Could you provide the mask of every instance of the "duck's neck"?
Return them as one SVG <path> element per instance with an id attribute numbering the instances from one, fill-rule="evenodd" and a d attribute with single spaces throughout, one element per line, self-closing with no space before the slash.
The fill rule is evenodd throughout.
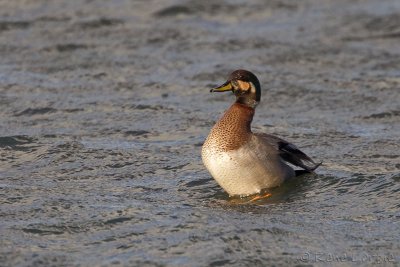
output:
<path id="1" fill-rule="evenodd" d="M 238 148 L 248 141 L 251 136 L 251 124 L 255 111 L 255 109 L 239 103 L 234 103 L 225 113 L 221 119 L 217 122 L 213 129 L 213 133 L 218 141 L 218 145 L 222 147 L 225 150 L 232 150 Z"/>
<path id="2" fill-rule="evenodd" d="M 255 109 L 259 102 L 255 99 L 251 97 L 244 97 L 238 96 L 235 103 L 243 105 L 250 108 Z"/>

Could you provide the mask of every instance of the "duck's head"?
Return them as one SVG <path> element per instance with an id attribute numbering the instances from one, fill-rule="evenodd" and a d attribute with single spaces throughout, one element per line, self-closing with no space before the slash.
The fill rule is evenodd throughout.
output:
<path id="1" fill-rule="evenodd" d="M 226 82 L 220 86 L 210 90 L 210 92 L 220 92 L 231 91 L 235 94 L 237 103 L 243 104 L 249 107 L 255 108 L 260 101 L 261 93 L 260 83 L 258 79 L 254 74 L 249 71 L 245 70 L 237 70 L 232 72 Z"/>

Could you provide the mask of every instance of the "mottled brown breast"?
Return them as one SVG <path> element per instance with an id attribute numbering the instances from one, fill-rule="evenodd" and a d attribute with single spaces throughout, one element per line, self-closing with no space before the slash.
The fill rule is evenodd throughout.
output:
<path id="1" fill-rule="evenodd" d="M 237 149 L 247 142 L 251 136 L 251 124 L 254 114 L 254 109 L 238 103 L 234 103 L 225 113 L 212 129 L 205 143 L 205 146 L 212 146 L 214 150 L 223 151 L 227 151 Z"/>

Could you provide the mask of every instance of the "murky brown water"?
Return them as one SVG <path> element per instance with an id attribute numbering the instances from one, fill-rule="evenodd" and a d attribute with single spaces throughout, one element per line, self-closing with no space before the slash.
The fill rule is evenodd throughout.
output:
<path id="1" fill-rule="evenodd" d="M 151 1 L 21 1 L 0 1 L 0 266 L 99 266 L 114 265 L 137 266 L 249 266 L 317 264 L 344 262 L 349 265 L 385 263 L 391 265 L 400 264 L 400 144 L 400 1 L 357 1 L 332 0 L 270 1 Z M 256 72 L 262 83 L 263 95 L 253 124 L 255 129 L 279 135 L 293 142 L 315 159 L 325 161 L 317 175 L 305 176 L 273 190 L 273 197 L 264 202 L 243 205 L 232 203 L 212 179 L 201 163 L 200 148 L 212 125 L 233 100 L 230 94 L 209 94 L 209 89 L 223 81 L 231 71 L 240 67 Z"/>

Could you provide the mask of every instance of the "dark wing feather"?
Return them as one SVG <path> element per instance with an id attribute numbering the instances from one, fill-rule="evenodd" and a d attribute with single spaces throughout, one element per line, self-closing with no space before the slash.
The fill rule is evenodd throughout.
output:
<path id="1" fill-rule="evenodd" d="M 282 159 L 309 172 L 313 171 L 320 166 L 322 162 L 320 163 L 316 163 L 308 156 L 294 145 L 278 137 L 272 135 L 261 133 L 256 133 L 254 134 L 264 139 L 269 144 L 277 149 Z M 311 167 L 305 162 L 311 164 Z"/>

